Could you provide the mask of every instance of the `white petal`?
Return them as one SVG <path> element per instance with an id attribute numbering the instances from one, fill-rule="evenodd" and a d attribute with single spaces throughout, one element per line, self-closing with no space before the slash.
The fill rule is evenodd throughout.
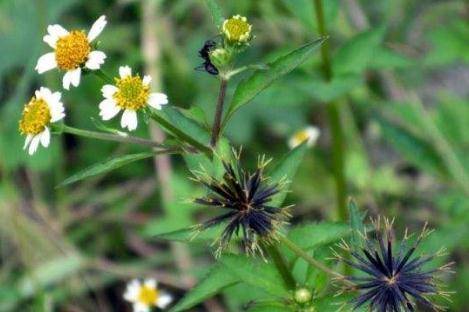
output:
<path id="1" fill-rule="evenodd" d="M 152 107 L 157 109 L 161 109 L 161 105 L 169 104 L 168 103 L 168 98 L 166 94 L 160 93 L 151 93 L 148 100 L 148 104 Z"/>
<path id="2" fill-rule="evenodd" d="M 133 307 L 134 312 L 148 312 L 150 311 L 150 307 L 148 305 L 138 302 L 134 304 Z"/>
<path id="3" fill-rule="evenodd" d="M 119 113 L 120 109 L 113 100 L 109 99 L 104 99 L 99 105 L 100 111 L 99 115 L 103 118 L 102 119 L 106 121 L 111 119 L 117 115 Z"/>
<path id="4" fill-rule="evenodd" d="M 69 34 L 69 33 L 66 29 L 61 26 L 57 24 L 53 24 L 55 25 L 49 25 L 47 29 L 48 32 L 51 36 L 59 38 L 63 37 Z"/>
<path id="5" fill-rule="evenodd" d="M 55 49 L 56 48 L 56 44 L 59 38 L 57 36 L 49 35 L 50 34 L 43 36 L 43 41 L 45 42 L 51 47 Z"/>
<path id="6" fill-rule="evenodd" d="M 128 66 L 122 66 L 120 67 L 119 68 L 119 74 L 121 78 L 124 78 L 128 76 L 131 76 L 131 68 Z"/>
<path id="7" fill-rule="evenodd" d="M 138 124 L 137 115 L 136 111 L 132 110 L 126 109 L 123 114 L 121 120 L 121 124 L 122 128 L 126 128 L 127 127 L 129 131 L 132 131 L 136 129 Z"/>
<path id="8" fill-rule="evenodd" d="M 39 92 L 36 92 L 36 97 L 37 99 L 39 94 L 39 98 L 41 98 L 47 102 L 50 100 L 51 100 L 52 94 L 51 90 L 45 87 L 40 87 Z"/>
<path id="9" fill-rule="evenodd" d="M 129 301 L 130 302 L 136 302 L 138 299 L 139 292 L 141 287 L 140 283 L 136 278 L 129 283 L 128 282 L 126 290 L 123 296 L 125 300 Z"/>
<path id="10" fill-rule="evenodd" d="M 47 71 L 57 67 L 57 64 L 54 51 L 41 56 L 38 60 L 35 70 L 37 70 L 39 74 L 41 74 Z"/>
<path id="11" fill-rule="evenodd" d="M 155 279 L 147 279 L 146 281 L 145 279 L 144 285 L 150 288 L 155 289 L 157 287 L 157 283 Z"/>
<path id="12" fill-rule="evenodd" d="M 107 22 L 106 17 L 103 15 L 102 15 L 95 21 L 90 30 L 87 37 L 90 42 L 97 38 L 104 28 L 106 26 Z"/>
<path id="13" fill-rule="evenodd" d="M 50 131 L 48 127 L 45 127 L 44 131 L 39 134 L 40 138 L 40 141 L 43 147 L 48 147 L 50 142 Z"/>
<path id="14" fill-rule="evenodd" d="M 172 296 L 166 293 L 162 293 L 158 298 L 156 303 L 155 303 L 157 307 L 161 309 L 165 309 L 172 301 Z"/>
<path id="15" fill-rule="evenodd" d="M 320 130 L 316 127 L 312 126 L 308 126 L 305 130 L 308 134 L 308 140 L 307 144 L 309 147 L 314 146 L 320 134 Z"/>
<path id="16" fill-rule="evenodd" d="M 101 90 L 103 97 L 110 99 L 112 99 L 114 94 L 118 91 L 118 88 L 116 86 L 108 84 L 109 85 L 104 85 Z"/>
<path id="17" fill-rule="evenodd" d="M 24 147 L 23 145 L 23 150 L 25 150 L 29 144 L 30 144 L 32 139 L 33 139 L 33 135 L 29 134 L 26 137 Z"/>
<path id="18" fill-rule="evenodd" d="M 101 51 L 93 51 L 89 53 L 87 62 L 85 64 L 86 67 L 92 70 L 96 70 L 99 69 L 102 64 L 103 64 L 106 57 L 105 53 Z"/>
<path id="19" fill-rule="evenodd" d="M 64 118 L 65 116 L 65 109 L 63 103 L 59 101 L 55 102 L 53 102 L 49 104 L 50 111 L 51 115 L 51 122 L 56 122 Z M 55 94 L 58 92 L 54 93 Z"/>
<path id="20" fill-rule="evenodd" d="M 76 87 L 78 86 L 80 81 L 81 75 L 81 69 L 79 66 L 78 68 L 66 72 L 63 78 L 63 87 L 64 89 L 69 90 L 70 86 L 70 84 Z"/>
<path id="21" fill-rule="evenodd" d="M 143 77 L 143 81 L 142 81 L 144 85 L 148 86 L 151 82 L 152 78 L 150 77 L 152 76 L 146 75 Z"/>
<path id="22" fill-rule="evenodd" d="M 29 147 L 28 151 L 29 155 L 33 155 L 36 151 L 39 145 L 40 139 L 40 135 L 35 135 L 32 139 L 30 144 Z"/>

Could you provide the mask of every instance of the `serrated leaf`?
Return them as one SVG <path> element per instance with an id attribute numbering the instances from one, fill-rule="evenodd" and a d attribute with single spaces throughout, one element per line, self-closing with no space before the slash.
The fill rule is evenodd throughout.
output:
<path id="1" fill-rule="evenodd" d="M 324 38 L 320 38 L 293 51 L 286 55 L 281 57 L 269 64 L 267 70 L 257 70 L 248 78 L 243 80 L 238 84 L 230 104 L 227 110 L 226 116 L 223 122 L 224 126 L 232 116 L 239 108 L 248 103 L 260 93 L 278 79 L 287 74 L 307 60 L 312 54 L 325 40 Z"/>
<path id="2" fill-rule="evenodd" d="M 220 28 L 224 20 L 224 19 L 221 8 L 220 7 L 217 3 L 216 0 L 204 0 L 206 5 L 208 8 L 212 17 L 213 22 L 216 27 L 219 28 Z"/>
<path id="3" fill-rule="evenodd" d="M 354 200 L 352 199 L 348 202 L 349 218 L 350 227 L 352 230 L 351 240 L 351 244 L 356 247 L 360 247 L 361 245 L 360 233 L 362 233 L 365 229 L 363 221 L 364 219 L 364 214 L 360 213 L 359 209 Z"/>
<path id="4" fill-rule="evenodd" d="M 252 286 L 263 290 L 272 295 L 280 297 L 286 297 L 289 291 L 285 286 L 284 282 L 277 270 L 273 267 L 272 263 L 268 263 L 258 259 L 241 255 L 228 254 L 221 257 L 220 261 L 227 270 L 242 281 Z"/>
<path id="5" fill-rule="evenodd" d="M 233 285 L 239 282 L 239 278 L 229 273 L 224 266 L 218 264 L 213 267 L 202 281 L 201 281 L 186 294 L 169 312 L 174 312 L 185 311 L 211 297 L 216 295 L 224 289 Z"/>
<path id="6" fill-rule="evenodd" d="M 154 154 L 149 152 L 147 153 L 143 153 L 133 154 L 112 158 L 99 163 L 93 165 L 69 177 L 62 182 L 56 187 L 61 187 L 72 184 L 85 179 L 102 174 L 104 174 L 117 169 L 130 163 L 140 160 L 152 157 Z"/>
<path id="7" fill-rule="evenodd" d="M 333 59 L 333 70 L 335 75 L 348 74 L 358 74 L 366 69 L 377 50 L 384 36 L 385 28 L 383 27 L 379 27 L 359 34 L 347 41 L 337 52 Z"/>
<path id="8" fill-rule="evenodd" d="M 269 177 L 271 178 L 272 182 L 278 182 L 282 180 L 282 179 L 286 179 L 289 185 L 297 171 L 300 164 L 303 159 L 308 147 L 306 143 L 303 143 L 286 154 L 269 173 Z M 273 197 L 269 205 L 276 207 L 280 207 L 285 199 L 288 192 L 288 184 L 281 192 Z"/>

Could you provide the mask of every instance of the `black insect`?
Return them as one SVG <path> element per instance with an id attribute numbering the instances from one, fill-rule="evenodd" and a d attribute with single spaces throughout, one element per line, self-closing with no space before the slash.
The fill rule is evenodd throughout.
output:
<path id="1" fill-rule="evenodd" d="M 199 51 L 199 55 L 204 61 L 201 66 L 196 67 L 196 70 L 203 70 L 212 75 L 217 75 L 220 73 L 219 72 L 215 65 L 211 62 L 210 57 L 210 52 L 215 49 L 216 45 L 216 42 L 212 40 L 207 40 Z"/>

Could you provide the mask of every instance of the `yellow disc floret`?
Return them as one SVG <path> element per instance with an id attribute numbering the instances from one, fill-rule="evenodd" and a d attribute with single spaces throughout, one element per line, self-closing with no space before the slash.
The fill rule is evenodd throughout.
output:
<path id="1" fill-rule="evenodd" d="M 150 87 L 144 84 L 141 78 L 137 75 L 138 76 L 127 76 L 123 78 L 116 79 L 116 86 L 118 89 L 114 95 L 114 99 L 119 107 L 122 109 L 138 110 L 146 106 L 148 101 L 150 91 Z"/>
<path id="2" fill-rule="evenodd" d="M 19 123 L 19 129 L 21 134 L 26 135 L 35 135 L 41 133 L 49 123 L 51 119 L 51 115 L 49 107 L 46 102 L 42 99 L 36 99 L 34 96 L 30 101 L 25 107 L 23 111 L 22 117 Z"/>
<path id="3" fill-rule="evenodd" d="M 247 42 L 251 37 L 251 30 L 252 26 L 248 23 L 246 18 L 239 15 L 236 15 L 231 18 L 224 21 L 222 28 L 222 30 L 227 39 L 232 42 L 243 43 Z"/>
<path id="4" fill-rule="evenodd" d="M 295 141 L 301 143 L 309 139 L 310 137 L 310 133 L 306 130 L 301 130 L 294 134 L 294 137 L 293 137 Z"/>
<path id="5" fill-rule="evenodd" d="M 91 50 L 91 47 L 86 35 L 83 31 L 75 31 L 70 32 L 69 34 L 57 40 L 55 55 L 58 68 L 66 71 L 75 69 L 79 67 L 85 63 Z"/>
<path id="6" fill-rule="evenodd" d="M 140 288 L 140 290 L 138 296 L 138 302 L 148 306 L 154 305 L 156 302 L 158 298 L 158 290 L 152 287 L 150 287 L 145 285 Z"/>

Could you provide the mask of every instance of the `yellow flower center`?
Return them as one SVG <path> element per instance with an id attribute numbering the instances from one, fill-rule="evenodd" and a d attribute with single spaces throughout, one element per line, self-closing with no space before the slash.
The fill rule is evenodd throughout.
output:
<path id="1" fill-rule="evenodd" d="M 119 90 L 113 96 L 118 106 L 122 109 L 138 110 L 146 106 L 149 97 L 150 89 L 148 85 L 144 85 L 142 79 L 138 76 L 128 76 L 124 78 L 116 79 L 116 86 Z"/>
<path id="2" fill-rule="evenodd" d="M 51 115 L 50 110 L 46 102 L 42 99 L 37 99 L 33 97 L 23 110 L 22 117 L 19 123 L 19 129 L 21 134 L 26 135 L 35 135 L 41 133 L 49 123 L 51 119 Z"/>
<path id="3" fill-rule="evenodd" d="M 250 36 L 251 25 L 247 23 L 247 18 L 239 16 L 235 16 L 225 21 L 223 25 L 223 31 L 229 40 L 232 41 L 244 42 L 248 40 Z"/>
<path id="4" fill-rule="evenodd" d="M 83 31 L 79 31 L 73 30 L 68 35 L 58 39 L 56 46 L 55 55 L 57 63 L 59 69 L 66 70 L 66 71 L 75 69 L 81 66 L 86 61 L 91 50 L 91 47 L 86 35 Z"/>
<path id="5" fill-rule="evenodd" d="M 154 288 L 146 286 L 142 286 L 138 295 L 138 300 L 139 302 L 148 306 L 154 305 L 157 300 L 158 296 L 158 290 Z"/>
<path id="6" fill-rule="evenodd" d="M 302 130 L 294 134 L 294 140 L 300 143 L 301 143 L 309 139 L 310 137 L 310 136 L 309 132 L 305 130 Z"/>

